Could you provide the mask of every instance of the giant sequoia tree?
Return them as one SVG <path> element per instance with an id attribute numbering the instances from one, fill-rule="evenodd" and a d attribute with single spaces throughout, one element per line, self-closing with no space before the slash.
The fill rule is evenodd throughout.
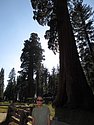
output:
<path id="1" fill-rule="evenodd" d="M 61 84 L 65 84 L 69 103 L 73 104 L 74 105 L 83 105 L 85 106 L 91 104 L 93 100 L 92 92 L 88 85 L 85 77 L 81 66 L 80 63 L 78 55 L 77 50 L 73 33 L 72 28 L 70 21 L 67 5 L 67 0 L 58 0 L 56 4 L 56 10 L 58 30 L 59 43 L 60 51 L 61 67 L 60 66 L 61 72 L 61 80 L 63 75 L 63 83 Z M 59 97 L 61 96 L 59 93 Z M 62 69 L 62 66 L 63 67 L 63 71 Z"/>
<path id="2" fill-rule="evenodd" d="M 47 23 L 51 27 L 56 23 L 56 27 L 54 28 L 55 30 L 50 29 L 50 32 L 48 32 L 52 35 L 51 39 L 53 37 L 55 38 L 55 42 L 50 39 L 49 44 L 50 45 L 51 45 L 53 50 L 57 50 L 56 49 L 54 45 L 57 45 L 57 41 L 58 41 L 60 56 L 60 78 L 58 91 L 56 101 L 55 101 L 57 106 L 61 106 L 66 102 L 72 105 L 77 106 L 85 106 L 87 107 L 93 104 L 93 95 L 91 90 L 88 85 L 84 74 L 80 63 L 79 58 L 77 51 L 76 45 L 72 28 L 70 20 L 69 15 L 67 4 L 67 0 L 57 0 L 53 1 L 49 0 L 39 0 L 41 1 L 35 0 L 31 0 L 33 8 L 35 9 L 34 14 L 35 14 L 34 18 L 41 24 L 43 24 Z M 54 19 L 56 21 L 53 23 L 52 23 Z M 53 35 L 51 31 L 55 32 L 53 34 Z M 58 34 L 58 39 L 57 37 Z"/>
<path id="3" fill-rule="evenodd" d="M 42 48 L 40 42 L 39 44 L 40 37 L 39 39 L 38 34 L 34 33 L 31 33 L 31 35 L 29 39 L 30 40 L 25 40 L 24 43 L 24 48 L 21 50 L 23 51 L 21 55 L 21 59 L 20 57 L 22 63 L 21 64 L 22 71 L 20 73 L 25 75 L 23 75 L 27 85 L 28 82 L 27 88 L 28 94 L 27 93 L 28 97 L 34 97 L 35 92 L 34 87 L 35 89 L 34 84 L 34 75 L 37 71 L 41 65 L 42 60 L 44 59 L 43 52 L 44 50 Z"/>

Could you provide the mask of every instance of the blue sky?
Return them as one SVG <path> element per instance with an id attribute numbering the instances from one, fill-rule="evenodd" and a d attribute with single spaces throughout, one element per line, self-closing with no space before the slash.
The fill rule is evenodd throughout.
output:
<path id="1" fill-rule="evenodd" d="M 47 40 L 44 39 L 44 34 L 47 28 L 48 27 L 43 27 L 39 25 L 36 21 L 33 20 L 33 14 L 31 5 L 30 0 L 0 0 L 0 69 L 3 68 L 4 68 L 5 72 L 5 86 L 6 86 L 8 78 L 8 75 L 12 68 L 14 67 L 16 71 L 20 70 L 20 66 L 21 62 L 20 63 L 20 58 L 22 51 L 21 51 L 23 47 L 24 40 L 29 39 L 30 35 L 30 33 L 34 32 L 39 34 L 40 40 L 40 41 L 42 45 L 42 48 L 45 49 L 45 56 L 46 60 L 44 63 L 44 64 L 50 71 L 53 67 L 54 66 L 56 67 L 58 63 L 58 56 L 59 55 L 55 56 L 52 51 L 47 48 Z M 94 0 L 83 0 L 86 1 L 84 2 L 89 4 L 90 1 L 91 6 L 94 7 Z"/>

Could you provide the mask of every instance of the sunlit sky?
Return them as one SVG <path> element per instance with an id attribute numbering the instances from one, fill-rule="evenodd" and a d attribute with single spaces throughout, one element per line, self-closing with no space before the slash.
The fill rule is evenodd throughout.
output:
<path id="1" fill-rule="evenodd" d="M 35 21 L 33 19 L 33 11 L 31 5 L 30 0 L 0 0 L 0 69 L 4 67 L 5 73 L 4 72 L 5 78 L 5 86 L 7 85 L 8 75 L 12 68 L 15 68 L 16 72 L 19 70 L 20 70 L 20 63 L 21 65 L 20 57 L 22 52 L 24 40 L 30 39 L 29 38 L 31 33 L 37 33 L 40 38 L 40 40 L 42 47 L 45 51 L 44 56 L 45 54 L 45 59 L 44 66 L 48 68 L 50 72 L 53 67 L 57 67 L 58 63 L 59 63 L 58 54 L 56 55 L 54 55 L 52 51 L 47 48 L 47 40 L 44 39 L 44 34 L 48 27 L 44 26 L 46 27 L 41 26 Z M 85 3 L 92 5 L 90 6 L 94 8 L 94 0 L 84 0 L 84 4 Z"/>

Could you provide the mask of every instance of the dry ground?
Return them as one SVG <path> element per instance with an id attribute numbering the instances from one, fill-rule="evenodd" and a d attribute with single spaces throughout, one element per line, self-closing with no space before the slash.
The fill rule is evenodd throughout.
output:
<path id="1" fill-rule="evenodd" d="M 0 113 L 0 124 L 6 117 L 7 113 Z"/>

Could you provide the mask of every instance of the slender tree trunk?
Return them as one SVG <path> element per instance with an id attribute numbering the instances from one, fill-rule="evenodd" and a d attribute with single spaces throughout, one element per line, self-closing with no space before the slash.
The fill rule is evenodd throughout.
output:
<path id="1" fill-rule="evenodd" d="M 37 69 L 36 78 L 36 95 L 38 96 L 39 95 L 41 90 L 40 91 L 39 81 L 40 83 L 39 79 L 40 81 L 39 76 L 39 71 Z"/>
<path id="2" fill-rule="evenodd" d="M 85 106 L 87 107 L 93 104 L 93 95 L 91 90 L 88 85 L 84 74 L 80 63 L 79 58 L 77 51 L 76 45 L 72 28 L 70 21 L 69 16 L 67 5 L 67 0 L 57 0 L 56 7 L 57 20 L 58 30 L 59 41 L 60 57 L 60 80 L 59 85 L 58 92 L 57 96 L 56 101 L 57 106 L 63 106 L 63 105 L 66 101 L 67 98 L 67 103 L 73 106 Z"/>
<path id="3" fill-rule="evenodd" d="M 33 69 L 32 65 L 33 67 L 32 63 L 29 69 L 28 82 L 28 98 L 34 97 L 35 91 L 34 83 L 33 76 Z"/>

